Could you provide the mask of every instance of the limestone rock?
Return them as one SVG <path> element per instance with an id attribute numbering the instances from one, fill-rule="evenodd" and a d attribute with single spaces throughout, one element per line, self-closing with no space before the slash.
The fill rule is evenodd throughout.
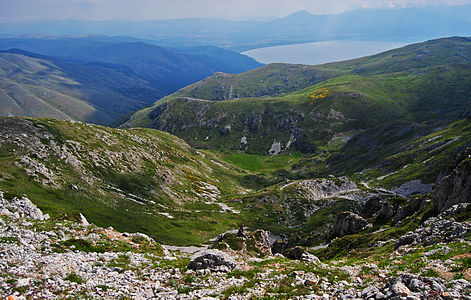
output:
<path id="1" fill-rule="evenodd" d="M 457 204 L 440 214 L 439 216 L 430 218 L 415 230 L 407 233 L 397 239 L 395 247 L 398 248 L 404 245 L 411 245 L 422 244 L 426 246 L 432 245 L 441 242 L 450 242 L 464 238 L 467 234 L 471 233 L 471 222 L 457 222 L 452 219 L 447 219 L 453 212 L 457 212 L 461 209 L 466 209 L 467 205 L 461 204 Z"/>
<path id="2" fill-rule="evenodd" d="M 237 264 L 234 259 L 227 254 L 221 251 L 212 249 L 208 249 L 195 253 L 191 258 L 188 268 L 194 270 L 204 269 L 219 270 L 221 266 L 226 267 L 230 270 L 236 267 Z"/>
<path id="3" fill-rule="evenodd" d="M 344 212 L 339 214 L 336 219 L 334 225 L 334 231 L 337 236 L 342 236 L 350 234 L 354 234 L 364 230 L 372 226 L 372 224 L 368 223 L 365 219 L 358 215 L 351 212 Z"/>
<path id="4" fill-rule="evenodd" d="M 19 218 L 27 218 L 37 220 L 44 220 L 49 218 L 48 214 L 43 214 L 41 210 L 26 197 L 20 197 L 22 198 L 15 197 L 11 200 L 3 198 L 3 192 L 0 195 L 0 208 L 3 214 L 15 216 Z"/>
<path id="5" fill-rule="evenodd" d="M 80 213 L 80 217 L 82 225 L 87 226 L 89 226 L 90 225 L 86 218 L 85 217 L 82 213 Z"/>

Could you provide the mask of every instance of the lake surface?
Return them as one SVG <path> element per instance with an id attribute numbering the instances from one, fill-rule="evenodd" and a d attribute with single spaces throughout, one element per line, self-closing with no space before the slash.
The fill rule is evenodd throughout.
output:
<path id="1" fill-rule="evenodd" d="M 345 60 L 352 59 L 375 54 L 404 46 L 409 43 L 391 42 L 359 41 L 325 41 L 319 42 L 261 48 L 249 50 L 241 53 L 257 60 L 262 63 L 282 63 L 305 64 L 313 65 Z"/>

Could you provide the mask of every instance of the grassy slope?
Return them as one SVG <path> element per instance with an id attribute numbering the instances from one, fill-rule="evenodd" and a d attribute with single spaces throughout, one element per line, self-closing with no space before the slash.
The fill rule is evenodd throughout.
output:
<path id="1" fill-rule="evenodd" d="M 155 127 L 176 134 L 196 147 L 209 148 L 218 151 L 243 151 L 248 154 L 266 155 L 274 141 L 281 142 L 282 151 L 296 133 L 298 138 L 309 144 L 305 152 L 313 152 L 307 158 L 309 166 L 315 168 L 314 174 L 325 175 L 330 172 L 336 173 L 358 171 L 366 168 L 362 162 L 377 164 L 387 157 L 396 153 L 401 145 L 396 139 L 408 143 L 418 136 L 430 134 L 434 128 L 445 126 L 456 120 L 468 104 L 471 94 L 471 70 L 469 63 L 471 55 L 471 40 L 464 38 L 448 38 L 416 44 L 369 57 L 343 62 L 312 67 L 308 66 L 275 64 L 236 76 L 217 75 L 183 89 L 155 103 L 153 107 L 136 113 L 131 119 L 130 125 Z M 371 157 L 366 160 L 362 152 L 352 143 L 344 144 L 352 136 L 354 141 L 361 138 L 370 139 L 368 147 Z M 257 164 L 248 167 L 230 155 L 221 155 L 222 158 L 254 171 Z M 332 159 L 325 164 L 329 156 L 338 157 L 339 151 L 349 154 L 339 164 Z M 377 146 L 386 144 L 380 139 L 394 136 L 396 143 L 389 143 L 387 150 Z M 293 143 L 283 154 L 291 155 L 301 148 Z M 323 90 L 327 90 L 324 98 L 313 99 L 312 94 L 318 94 Z M 221 101 L 213 101 L 228 99 L 232 87 L 232 98 L 236 95 L 247 98 Z M 248 143 L 246 148 L 240 141 L 245 136 Z M 228 125 L 232 128 L 229 132 L 220 130 Z M 181 96 L 214 100 L 185 99 Z M 384 132 L 382 138 L 374 132 Z M 161 108 L 161 114 L 154 113 Z M 348 163 L 348 159 L 357 163 Z M 255 155 L 252 160 L 259 159 Z"/>
<path id="2" fill-rule="evenodd" d="M 9 197 L 26 195 L 45 212 L 54 216 L 81 212 L 90 221 L 102 227 L 112 226 L 120 231 L 143 232 L 155 238 L 158 242 L 184 245 L 201 243 L 227 230 L 237 228 L 241 225 L 272 230 L 276 233 L 296 234 L 302 232 L 323 231 L 326 222 L 331 222 L 335 214 L 350 204 L 341 202 L 322 210 L 311 218 L 296 217 L 296 222 L 290 219 L 282 201 L 288 198 L 298 202 L 297 190 L 293 187 L 281 191 L 281 179 L 271 176 L 263 176 L 263 172 L 269 173 L 293 159 L 287 156 L 261 157 L 253 165 L 253 172 L 242 172 L 237 168 L 218 159 L 221 154 L 195 150 L 180 139 L 164 132 L 144 128 L 123 130 L 75 122 L 33 118 L 0 118 L 0 189 Z M 246 160 L 244 154 L 227 153 L 226 159 L 235 163 Z M 219 203 L 225 204 L 239 212 L 222 211 Z M 270 185 L 268 189 L 255 190 Z M 301 158 L 298 153 L 293 160 Z"/>
<path id="3" fill-rule="evenodd" d="M 55 216 L 65 212 L 81 212 L 92 222 L 105 227 L 111 225 L 120 230 L 145 232 L 162 242 L 179 244 L 200 242 L 225 230 L 238 226 L 241 218 L 232 212 L 222 212 L 218 205 L 209 203 L 211 191 L 217 188 L 222 195 L 220 201 L 231 195 L 245 192 L 238 182 L 239 173 L 213 160 L 209 154 L 204 155 L 194 150 L 181 140 L 168 134 L 150 129 L 117 130 L 93 125 L 46 119 L 24 119 L 9 118 L 1 119 L 0 168 L 0 189 L 13 195 L 26 195 L 42 209 Z M 175 218 L 169 218 L 161 213 L 167 213 Z"/>
<path id="4" fill-rule="evenodd" d="M 171 101 L 183 96 L 188 97 L 218 101 L 231 99 L 248 98 L 268 96 L 278 96 L 301 89 L 336 76 L 337 72 L 324 70 L 315 66 L 280 64 L 271 64 L 264 67 L 253 70 L 237 75 L 217 73 L 210 77 L 181 89 L 174 93 L 161 99 L 152 106 L 137 112 L 130 120 L 131 125 L 136 125 L 149 124 L 148 115 L 153 109 L 163 103 Z"/>

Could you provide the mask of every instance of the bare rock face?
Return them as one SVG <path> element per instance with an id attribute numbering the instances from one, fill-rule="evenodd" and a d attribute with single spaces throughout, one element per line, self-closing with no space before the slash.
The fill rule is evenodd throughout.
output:
<path id="1" fill-rule="evenodd" d="M 304 180 L 298 183 L 298 188 L 303 195 L 305 197 L 311 201 L 315 201 L 320 200 L 325 198 L 338 197 L 344 196 L 349 193 L 358 191 L 357 185 L 352 181 L 345 177 L 340 177 L 338 178 L 318 179 L 308 180 Z"/>
<path id="2" fill-rule="evenodd" d="M 269 234 L 267 231 L 258 229 L 253 232 L 252 235 L 254 237 L 255 241 L 255 247 L 264 255 L 272 255 L 271 248 L 271 244 Z"/>
<path id="3" fill-rule="evenodd" d="M 234 259 L 227 254 L 221 251 L 212 249 L 207 249 L 209 250 L 204 250 L 196 253 L 192 256 L 190 262 L 188 266 L 189 269 L 197 270 L 202 269 L 209 269 L 213 271 L 229 271 L 235 268 L 237 264 Z"/>
<path id="4" fill-rule="evenodd" d="M 365 219 L 358 215 L 351 212 L 344 212 L 339 214 L 336 219 L 334 225 L 334 231 L 337 236 L 344 236 L 350 234 L 354 234 L 367 229 L 367 228 L 371 228 L 372 224 L 367 222 Z"/>
<path id="5" fill-rule="evenodd" d="M 452 169 L 450 173 L 442 178 L 435 186 L 432 196 L 435 207 L 441 212 L 446 210 L 456 204 L 463 203 L 467 203 L 471 202 L 471 148 L 468 148 L 463 151 L 455 161 L 454 165 L 449 169 Z"/>

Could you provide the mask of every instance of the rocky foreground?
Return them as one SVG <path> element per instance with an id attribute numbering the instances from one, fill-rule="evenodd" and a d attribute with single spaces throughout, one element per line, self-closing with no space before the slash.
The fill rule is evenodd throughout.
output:
<path id="1" fill-rule="evenodd" d="M 465 209 L 468 204 L 459 204 L 429 221 L 417 230 L 408 233 L 394 243 L 396 250 L 381 252 L 381 245 L 377 245 L 377 250 L 361 257 L 323 262 L 299 247 L 284 255 L 299 259 L 289 259 L 280 253 L 272 255 L 270 249 L 263 245 L 269 242 L 265 231 L 233 233 L 220 236 L 215 245 L 226 250 L 205 249 L 193 254 L 181 251 L 170 252 L 145 235 L 137 233 L 120 233 L 110 228 L 104 229 L 88 223 L 82 215 L 50 219 L 25 197 L 20 199 L 0 193 L 0 291 L 2 298 L 17 299 L 86 298 L 123 299 L 208 299 L 219 298 L 238 299 L 261 298 L 332 299 L 471 299 L 470 267 L 471 255 L 471 244 L 469 237 L 471 226 L 468 222 L 456 222 L 446 218 L 448 214 Z M 220 245 L 230 246 L 230 236 L 247 241 L 237 251 Z M 445 243 L 426 243 L 449 229 Z M 249 251 L 252 238 L 254 251 Z"/>

